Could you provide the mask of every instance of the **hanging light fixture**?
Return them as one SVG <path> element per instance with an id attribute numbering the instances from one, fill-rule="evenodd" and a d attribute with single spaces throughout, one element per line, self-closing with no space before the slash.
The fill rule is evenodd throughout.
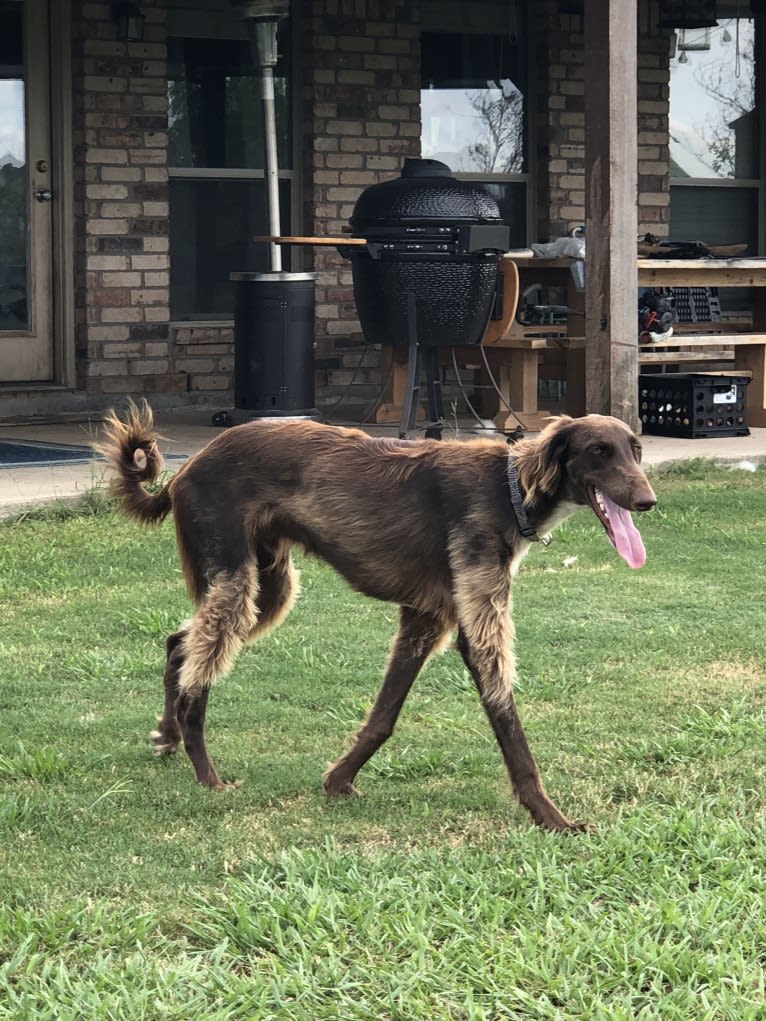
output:
<path id="1" fill-rule="evenodd" d="M 715 0 L 660 0 L 659 5 L 658 28 L 680 28 L 685 29 L 714 27 L 717 23 L 716 16 L 716 5 Z"/>
<path id="2" fill-rule="evenodd" d="M 137 4 L 128 2 L 116 2 L 112 4 L 111 15 L 112 19 L 116 24 L 119 38 L 129 42 L 142 41 L 144 32 L 144 18 Z"/>

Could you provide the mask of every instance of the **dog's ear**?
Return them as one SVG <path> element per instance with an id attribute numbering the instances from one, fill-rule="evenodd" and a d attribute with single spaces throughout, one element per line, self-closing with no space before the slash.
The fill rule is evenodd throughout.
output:
<path id="1" fill-rule="evenodd" d="M 548 496 L 554 496 L 560 484 L 571 433 L 571 424 L 574 420 L 569 416 L 563 415 L 551 421 L 536 440 L 531 441 L 519 458 L 518 463 L 520 480 L 526 495 L 525 502 L 530 503 L 538 492 Z"/>

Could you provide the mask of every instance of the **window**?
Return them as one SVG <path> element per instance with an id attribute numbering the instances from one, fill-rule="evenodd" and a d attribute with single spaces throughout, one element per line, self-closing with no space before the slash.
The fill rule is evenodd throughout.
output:
<path id="1" fill-rule="evenodd" d="M 171 11 L 168 57 L 171 293 L 171 316 L 175 321 L 231 318 L 234 310 L 234 285 L 229 278 L 234 271 L 265 271 L 269 267 L 267 246 L 252 240 L 255 235 L 268 233 L 264 163 L 264 139 L 260 72 L 254 67 L 244 26 L 234 15 L 211 4 L 211 13 Z M 289 32 L 286 21 L 279 24 L 279 61 L 274 72 L 278 162 L 280 173 L 280 223 L 290 223 L 292 163 L 289 79 Z"/>
<path id="2" fill-rule="evenodd" d="M 447 0 L 423 0 L 421 46 L 421 155 L 444 162 L 459 176 L 485 185 L 497 200 L 504 220 L 511 228 L 513 246 L 526 244 L 527 160 L 526 119 L 528 101 L 525 38 L 522 23 L 522 4 L 507 1 L 477 0 L 471 5 Z"/>
<path id="3" fill-rule="evenodd" d="M 754 19 L 732 17 L 720 19 L 715 27 L 681 30 L 676 33 L 676 50 L 670 65 L 670 167 L 671 183 L 670 232 L 675 240 L 698 240 L 708 244 L 746 244 L 748 255 L 758 252 L 759 148 L 756 60 L 757 34 Z"/>

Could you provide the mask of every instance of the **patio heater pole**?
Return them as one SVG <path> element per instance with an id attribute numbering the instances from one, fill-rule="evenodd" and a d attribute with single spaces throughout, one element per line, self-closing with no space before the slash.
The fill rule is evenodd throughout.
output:
<path id="1" fill-rule="evenodd" d="M 266 200 L 269 235 L 280 236 L 279 189 L 276 126 L 273 70 L 277 62 L 277 32 L 278 22 L 286 18 L 289 12 L 289 0 L 248 0 L 240 4 L 241 16 L 247 23 L 253 61 L 260 69 L 261 75 L 264 127 L 266 189 Z M 272 242 L 269 246 L 270 268 L 273 273 L 282 271 L 280 246 Z"/>
<path id="2" fill-rule="evenodd" d="M 282 271 L 281 244 L 271 241 L 269 245 L 269 272 L 260 272 L 249 269 L 230 273 L 230 279 L 236 283 L 234 317 L 234 410 L 213 415 L 213 425 L 229 425 L 259 417 L 320 417 L 315 406 L 314 332 L 315 328 L 315 273 Z M 289 0 L 231 0 L 247 25 L 253 62 L 261 71 L 264 124 L 266 201 L 269 236 L 281 238 L 274 84 L 273 70 L 277 62 L 277 25 L 289 14 Z"/>

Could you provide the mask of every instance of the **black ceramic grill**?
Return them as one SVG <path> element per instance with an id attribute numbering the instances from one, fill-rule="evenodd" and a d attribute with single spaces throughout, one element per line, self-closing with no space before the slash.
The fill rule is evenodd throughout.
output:
<path id="1" fill-rule="evenodd" d="M 401 177 L 369 187 L 358 197 L 351 220 L 352 236 L 366 238 L 367 246 L 340 246 L 341 253 L 351 260 L 355 298 L 363 332 L 370 343 L 407 346 L 415 329 L 418 343 L 424 348 L 480 344 L 495 304 L 499 278 L 498 256 L 509 248 L 510 230 L 501 220 L 498 205 L 484 188 L 456 179 L 446 165 L 436 160 L 406 159 Z"/>

